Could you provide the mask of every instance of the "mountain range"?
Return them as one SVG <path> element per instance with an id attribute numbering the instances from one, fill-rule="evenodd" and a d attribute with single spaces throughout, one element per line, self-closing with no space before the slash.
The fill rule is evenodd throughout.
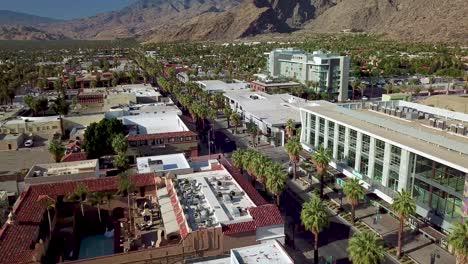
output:
<path id="1" fill-rule="evenodd" d="M 110 39 L 134 37 L 143 41 L 224 40 L 232 40 L 240 38 L 260 35 L 266 33 L 291 33 L 295 34 L 330 33 L 345 31 L 368 32 L 383 35 L 391 39 L 415 41 L 457 42 L 468 43 L 468 20 L 466 16 L 468 9 L 465 0 L 139 0 L 118 11 L 108 12 L 81 19 L 61 21 L 11 12 L 6 18 L 1 15 L 7 11 L 0 11 L 0 39 L 59 39 L 63 38 L 80 39 Z"/>

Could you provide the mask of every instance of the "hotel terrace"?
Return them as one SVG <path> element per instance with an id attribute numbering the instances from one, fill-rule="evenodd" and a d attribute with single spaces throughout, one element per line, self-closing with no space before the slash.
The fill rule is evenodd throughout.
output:
<path id="1" fill-rule="evenodd" d="M 208 170 L 178 176 L 174 179 L 158 177 L 152 173 L 128 176 L 135 187 L 128 201 L 126 197 L 115 195 L 110 202 L 106 202 L 100 206 L 99 215 L 96 207 L 85 201 L 83 215 L 78 202 L 71 202 L 66 198 L 79 186 L 86 186 L 90 198 L 93 192 L 117 192 L 119 181 L 117 177 L 69 181 L 29 186 L 16 203 L 8 221 L 0 232 L 0 263 L 32 263 L 70 261 L 77 263 L 145 263 L 150 260 L 154 263 L 179 262 L 189 258 L 217 256 L 229 253 L 232 249 L 275 241 L 284 242 L 284 222 L 277 207 L 266 202 L 244 177 L 227 164 L 209 160 Z M 55 201 L 55 209 L 49 209 L 52 229 L 49 233 L 48 213 L 43 201 L 48 199 Z M 129 202 L 131 210 L 128 210 L 127 202 Z"/>

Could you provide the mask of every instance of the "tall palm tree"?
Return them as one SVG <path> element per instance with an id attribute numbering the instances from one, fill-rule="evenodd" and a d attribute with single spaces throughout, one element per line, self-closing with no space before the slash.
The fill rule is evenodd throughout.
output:
<path id="1" fill-rule="evenodd" d="M 46 208 L 48 216 L 49 227 L 49 231 L 51 234 L 52 230 L 52 221 L 50 213 L 50 209 L 51 210 L 55 208 L 55 200 L 49 196 L 47 195 L 41 195 L 38 197 L 38 201 L 42 203 L 42 205 Z"/>
<path id="2" fill-rule="evenodd" d="M 60 162 L 65 153 L 65 148 L 64 148 L 59 140 L 53 139 L 54 140 L 50 141 L 48 149 L 50 153 L 53 157 L 54 161 L 58 163 Z"/>
<path id="3" fill-rule="evenodd" d="M 287 175 L 283 168 L 281 165 L 282 164 L 274 163 L 268 167 L 267 170 L 266 184 L 267 188 L 270 192 L 276 196 L 276 200 L 277 206 L 280 206 L 280 198 L 281 194 L 285 188 L 286 186 L 286 181 Z"/>
<path id="4" fill-rule="evenodd" d="M 255 148 L 256 144 L 256 140 L 259 133 L 259 131 L 258 127 L 254 122 L 250 121 L 247 125 L 247 130 L 250 135 L 251 135 L 252 139 L 252 144 Z"/>
<path id="5" fill-rule="evenodd" d="M 328 226 L 329 222 L 329 217 L 325 207 L 319 197 L 313 196 L 311 200 L 303 204 L 301 215 L 301 220 L 306 230 L 311 231 L 314 235 L 315 240 L 314 245 L 314 263 L 318 264 L 318 250 L 319 234 L 322 230 Z"/>
<path id="6" fill-rule="evenodd" d="M 289 138 L 293 137 L 295 129 L 295 125 L 296 125 L 295 121 L 291 119 L 290 119 L 288 120 L 287 121 L 285 127 L 288 137 Z"/>
<path id="7" fill-rule="evenodd" d="M 355 209 L 361 199 L 364 197 L 365 193 L 364 189 L 361 185 L 358 179 L 354 178 L 347 182 L 343 189 L 343 191 L 347 198 L 351 206 L 352 218 L 352 223 L 354 226 L 355 222 Z"/>
<path id="8" fill-rule="evenodd" d="M 255 156 L 255 160 L 253 162 L 254 165 L 252 169 L 255 176 L 258 182 L 260 182 L 265 188 L 266 183 L 266 179 L 268 175 L 268 169 L 272 166 L 272 162 L 269 158 L 259 153 Z"/>
<path id="9" fill-rule="evenodd" d="M 109 215 L 112 215 L 112 211 L 111 202 L 114 196 L 114 193 L 112 192 L 105 192 L 104 195 L 106 199 L 108 205 Z"/>
<path id="10" fill-rule="evenodd" d="M 328 166 L 332 158 L 332 154 L 330 150 L 325 148 L 322 144 L 317 149 L 312 155 L 312 162 L 315 164 L 317 172 L 320 178 L 320 198 L 323 198 L 323 193 L 325 177 L 327 172 Z"/>
<path id="11" fill-rule="evenodd" d="M 235 131 L 236 135 L 238 131 L 237 129 L 240 124 L 241 126 L 241 119 L 239 115 L 235 112 L 231 114 L 231 119 L 235 127 Z"/>
<path id="12" fill-rule="evenodd" d="M 367 88 L 367 85 L 364 83 L 360 83 L 359 85 L 359 89 L 361 93 L 361 100 L 363 100 L 364 94 Z"/>
<path id="13" fill-rule="evenodd" d="M 126 153 L 128 145 L 126 137 L 121 133 L 119 133 L 112 138 L 112 142 L 111 144 L 113 149 L 116 154 Z"/>
<path id="14" fill-rule="evenodd" d="M 302 146 L 298 138 L 296 137 L 291 137 L 293 138 L 289 139 L 285 146 L 285 149 L 287 152 L 293 165 L 293 178 L 295 181 L 296 177 L 296 173 L 297 163 L 300 161 L 299 156 L 302 150 Z"/>
<path id="15" fill-rule="evenodd" d="M 76 187 L 74 191 L 68 198 L 69 200 L 73 201 L 77 201 L 80 203 L 81 213 L 82 211 L 82 216 L 84 216 L 84 204 L 87 198 L 88 192 L 88 188 L 83 183 L 79 183 Z"/>
<path id="16" fill-rule="evenodd" d="M 414 200 L 409 192 L 402 190 L 402 192 L 397 194 L 397 195 L 393 202 L 392 207 L 394 211 L 398 216 L 400 223 L 398 235 L 398 242 L 397 257 L 401 257 L 402 253 L 404 229 L 404 222 L 410 215 L 414 214 L 416 209 L 416 205 Z"/>
<path id="17" fill-rule="evenodd" d="M 353 95 L 352 93 L 352 100 L 354 100 L 355 96 L 355 91 L 359 89 L 360 91 L 360 87 L 362 83 L 362 82 L 359 78 L 355 79 L 351 84 L 352 90 Z"/>
<path id="18" fill-rule="evenodd" d="M 118 182 L 118 193 L 122 195 L 127 197 L 127 203 L 130 221 L 131 221 L 132 217 L 131 216 L 130 197 L 130 193 L 134 190 L 134 186 L 132 182 L 127 174 L 123 173 L 118 176 L 119 177 Z"/>
<path id="19" fill-rule="evenodd" d="M 368 232 L 361 233 L 355 233 L 349 241 L 348 247 L 349 257 L 353 264 L 378 264 L 382 262 L 385 258 L 385 252 L 382 239 L 377 236 L 376 234 Z"/>
<path id="20" fill-rule="evenodd" d="M 449 244 L 452 246 L 455 251 L 457 262 L 457 264 L 464 264 L 468 263 L 468 221 L 464 221 L 463 223 L 457 223 L 453 228 L 451 233 L 449 234 L 448 239 Z"/>
<path id="21" fill-rule="evenodd" d="M 230 122 L 232 115 L 233 112 L 231 108 L 227 105 L 224 108 L 224 114 L 226 118 L 227 122 L 227 128 L 231 127 L 230 126 Z"/>
<path id="22" fill-rule="evenodd" d="M 92 206 L 97 206 L 98 212 L 99 221 L 102 222 L 101 215 L 100 206 L 103 202 L 105 194 L 101 192 L 94 192 L 89 195 L 88 200 Z"/>

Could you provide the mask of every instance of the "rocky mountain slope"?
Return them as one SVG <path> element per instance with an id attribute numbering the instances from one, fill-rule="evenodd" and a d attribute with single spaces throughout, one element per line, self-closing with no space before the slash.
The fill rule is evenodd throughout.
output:
<path id="1" fill-rule="evenodd" d="M 16 12 L 5 10 L 0 10 L 0 25 L 16 25 L 31 26 L 39 24 L 46 24 L 58 22 L 59 20 L 43 17 Z"/>
<path id="2" fill-rule="evenodd" d="M 68 39 L 65 35 L 58 33 L 53 33 L 49 32 L 29 26 L 0 26 L 0 39 L 15 40 L 59 40 Z"/>
<path id="3" fill-rule="evenodd" d="M 52 36 L 63 36 L 80 39 L 109 39 L 135 37 L 143 41 L 217 40 L 228 40 L 268 33 L 296 31 L 303 34 L 340 32 L 344 30 L 361 31 L 382 34 L 389 38 L 414 41 L 455 41 L 468 43 L 468 6 L 465 0 L 139 0 L 119 11 L 105 13 L 83 19 L 50 23 L 51 24 L 38 23 L 35 27 L 39 30 Z M 0 34 L 0 38 L 16 38 L 13 34 Z"/>

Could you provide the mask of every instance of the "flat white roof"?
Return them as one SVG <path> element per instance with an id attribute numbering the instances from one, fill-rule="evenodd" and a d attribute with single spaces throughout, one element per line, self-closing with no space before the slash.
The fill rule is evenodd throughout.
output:
<path id="1" fill-rule="evenodd" d="M 138 97 L 158 97 L 162 95 L 155 88 L 150 85 L 140 84 L 130 84 L 128 85 L 120 85 L 116 87 L 112 88 L 109 89 L 110 94 L 129 93 L 135 94 L 137 98 Z"/>
<path id="2" fill-rule="evenodd" d="M 192 230 L 197 230 L 201 224 L 203 225 L 207 218 L 212 217 L 213 221 L 211 221 L 213 225 L 241 222 L 252 220 L 252 218 L 248 212 L 247 208 L 255 207 L 255 205 L 244 191 L 227 171 L 223 169 L 186 174 L 182 175 L 178 175 L 177 179 L 179 192 L 179 197 L 185 210 L 189 225 Z"/>
<path id="3" fill-rule="evenodd" d="M 38 164 L 32 167 L 30 171 L 28 172 L 27 177 L 33 177 L 33 174 L 36 174 L 36 177 L 47 176 L 53 176 L 71 174 L 87 173 L 95 171 L 98 164 L 98 159 L 94 159 L 92 160 L 88 160 L 68 162 L 58 163 L 42 164 Z"/>
<path id="4" fill-rule="evenodd" d="M 293 264 L 293 261 L 285 251 L 279 244 L 277 241 L 272 243 L 267 243 L 246 247 L 231 250 L 231 259 L 234 260 L 230 263 L 237 264 L 250 264 L 254 263 L 273 264 Z"/>
<path id="5" fill-rule="evenodd" d="M 242 82 L 227 83 L 219 80 L 204 80 L 200 81 L 197 81 L 198 84 L 201 84 L 204 88 L 204 90 L 211 91 L 220 91 L 239 90 L 243 90 L 247 89 L 247 87 L 248 83 Z"/>
<path id="6" fill-rule="evenodd" d="M 121 107 L 115 107 L 110 109 L 106 114 L 106 116 L 118 117 L 138 115 L 143 115 L 150 114 L 148 115 L 158 114 L 175 113 L 178 115 L 182 115 L 181 110 L 176 106 L 171 104 L 169 105 L 165 103 L 155 103 L 151 104 L 138 104 L 129 106 Z"/>
<path id="7" fill-rule="evenodd" d="M 183 153 L 178 153 L 176 154 L 165 155 L 146 157 L 141 157 L 137 158 L 137 165 L 139 173 L 145 173 L 167 171 L 191 168 L 189 164 Z"/>
<path id="8" fill-rule="evenodd" d="M 300 123 L 300 107 L 307 105 L 307 100 L 287 94 L 275 94 L 271 95 L 263 92 L 254 91 L 228 91 L 224 93 L 225 97 L 238 103 L 239 107 L 242 107 L 242 110 L 249 113 L 258 119 L 266 122 L 272 125 L 281 125 L 286 123 L 288 119 L 292 119 Z"/>
<path id="9" fill-rule="evenodd" d="M 166 231 L 166 234 L 177 233 L 179 233 L 179 228 L 173 206 L 166 187 L 157 190 L 158 202 L 160 206 L 161 214 L 165 231 Z"/>
<path id="10" fill-rule="evenodd" d="M 122 117 L 122 121 L 124 125 L 133 125 L 138 126 L 139 134 L 152 134 L 161 133 L 178 132 L 189 131 L 188 127 L 185 124 L 179 117 L 177 113 L 168 113 L 162 114 L 160 114 L 128 116 Z M 130 134 L 136 134 L 136 131 L 131 131 Z"/>
<path id="11" fill-rule="evenodd" d="M 0 123 L 0 126 L 4 124 L 23 124 L 27 122 L 30 123 L 43 123 L 48 122 L 59 121 L 61 117 L 57 116 L 47 116 L 45 117 L 19 117 L 15 119 L 7 120 L 4 121 Z"/>

